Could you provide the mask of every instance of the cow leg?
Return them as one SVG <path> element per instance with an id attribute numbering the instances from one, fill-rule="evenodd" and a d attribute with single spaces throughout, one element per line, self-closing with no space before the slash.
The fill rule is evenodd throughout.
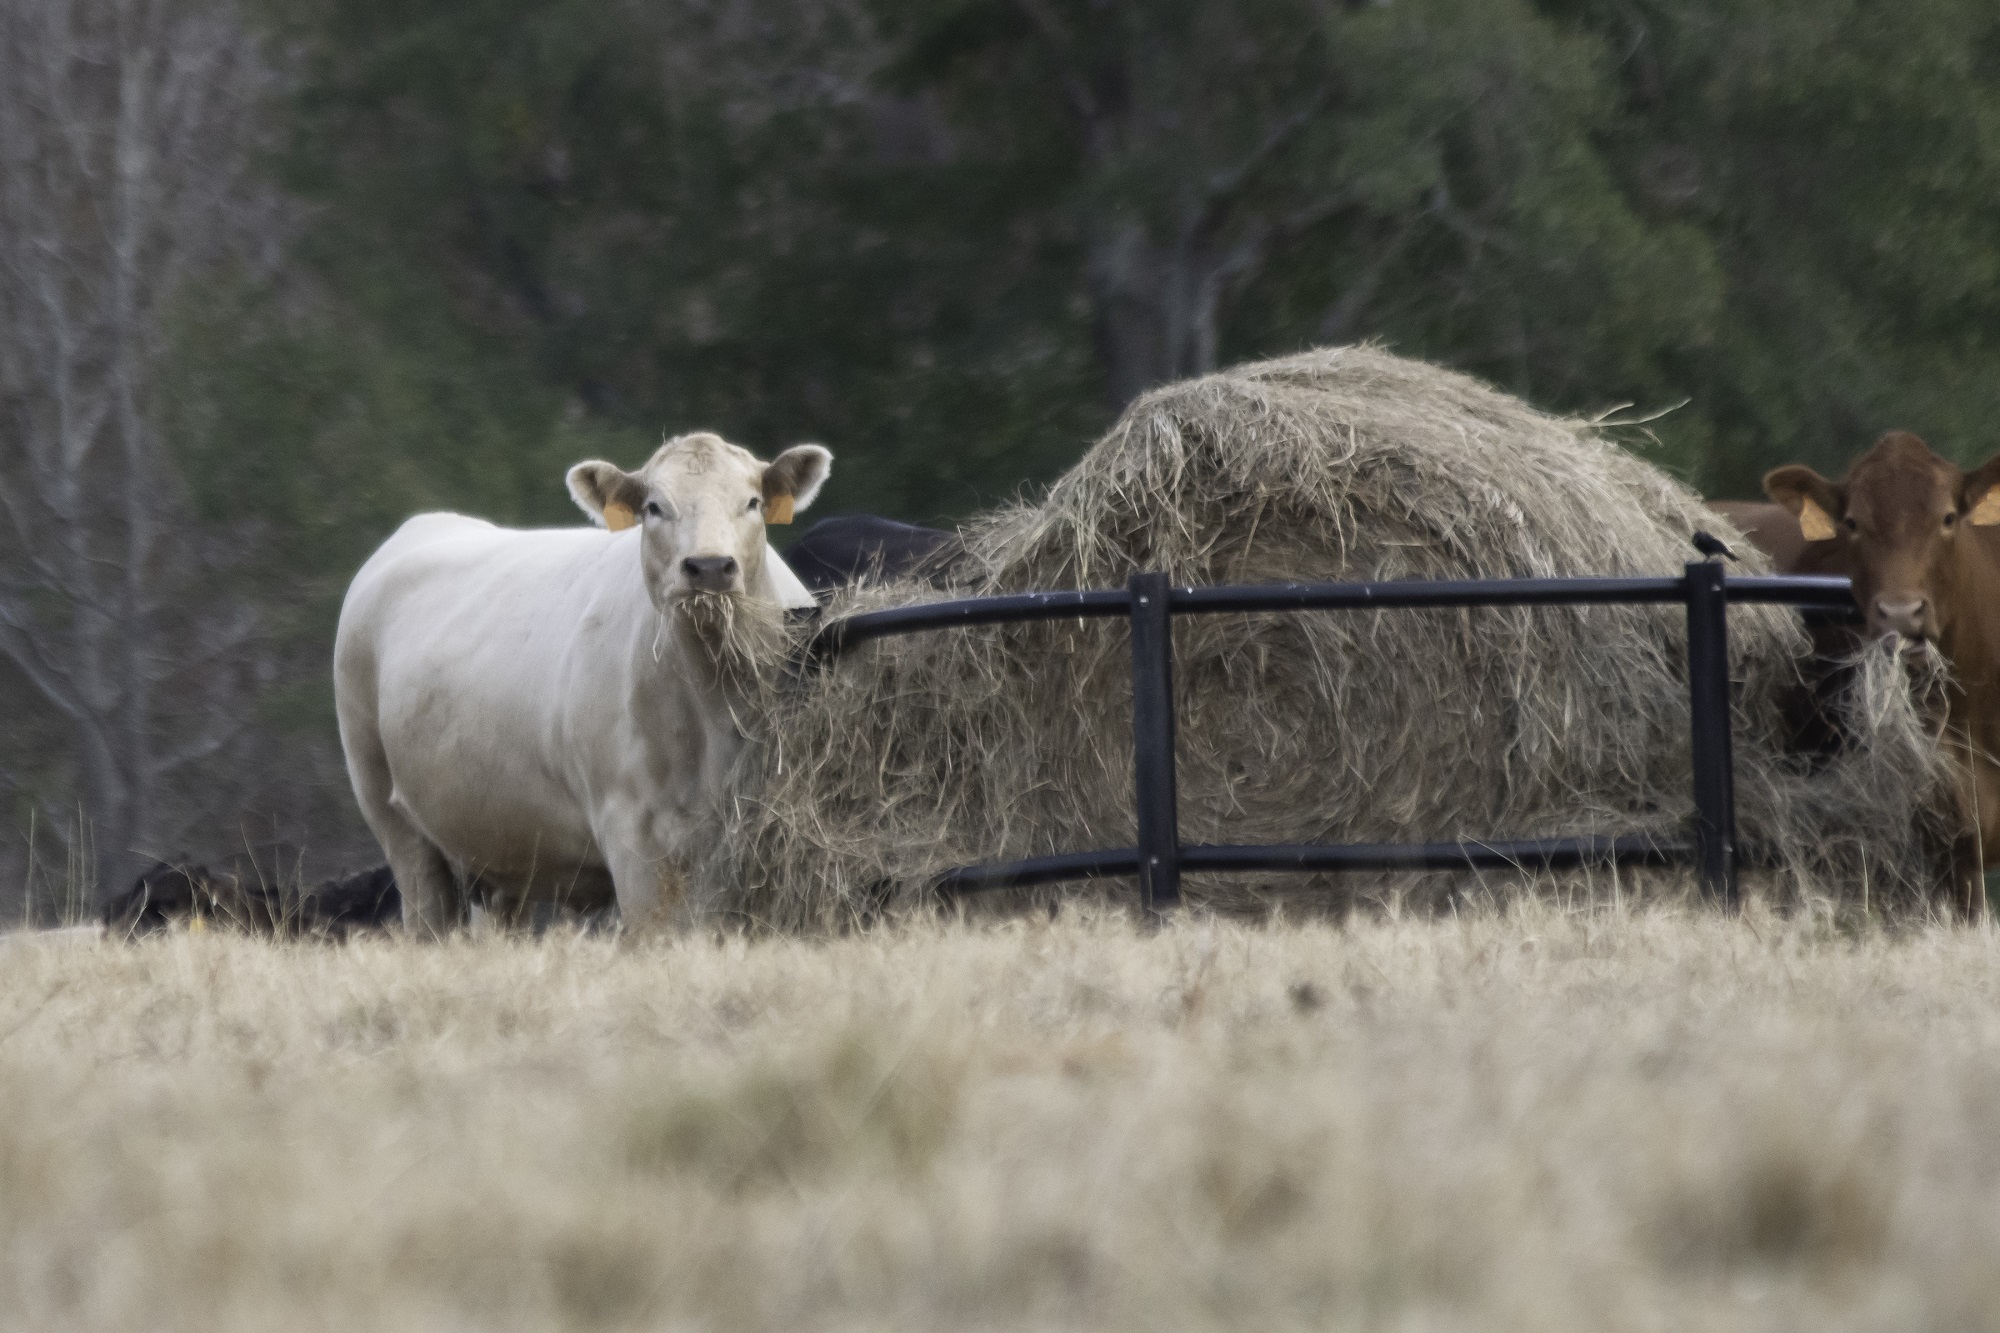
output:
<path id="1" fill-rule="evenodd" d="M 348 717 L 342 716 L 342 736 L 355 793 L 365 819 L 383 849 L 401 896 L 404 928 L 434 938 L 467 923 L 467 900 L 446 858 L 401 807 L 395 795 L 389 766 L 372 726 L 350 726 Z"/>
<path id="2" fill-rule="evenodd" d="M 1950 860 L 1951 884 L 1944 910 L 1961 920 L 1975 924 L 1985 918 L 1987 907 L 1985 872 L 1992 867 L 1991 857 L 2000 846 L 2000 772 L 1983 750 L 1966 743 L 1959 775 L 1957 798 L 1962 831 L 1952 844 Z"/>
<path id="3" fill-rule="evenodd" d="M 389 837 L 377 830 L 402 897 L 402 917 L 405 929 L 426 937 L 439 937 L 468 923 L 468 903 L 448 862 L 440 850 L 414 828 Z"/>
<path id="4" fill-rule="evenodd" d="M 680 858 L 670 857 L 662 860 L 655 867 L 655 881 L 659 889 L 653 909 L 654 920 L 662 926 L 678 931 L 687 929 L 692 923 L 688 916 L 690 904 L 689 876 Z"/>
<path id="5" fill-rule="evenodd" d="M 632 851 L 607 854 L 622 925 L 627 931 L 650 932 L 684 928 L 687 923 L 681 919 L 686 899 L 687 876 L 678 858 L 668 855 L 652 855 Z"/>
<path id="6" fill-rule="evenodd" d="M 2000 849 L 2000 771 L 1983 749 L 1975 753 L 1970 780 L 1968 784 L 1971 828 L 1955 850 L 1955 906 L 1962 918 L 1970 922 L 1983 921 L 1988 907 L 1985 886 L 1985 872 L 1993 867 L 1992 858 Z"/>
<path id="7" fill-rule="evenodd" d="M 1958 898 L 1958 915 L 1970 923 L 1979 923 L 1986 920 L 1986 877 L 1975 864 L 1973 873 L 1968 878 Z"/>
<path id="8" fill-rule="evenodd" d="M 1942 905 L 1947 916 L 1966 921 L 1977 921 L 1983 917 L 1985 903 L 1984 884 L 1984 861 L 1979 813 L 1979 800 L 1982 784 L 1976 771 L 1969 774 L 1962 772 L 1958 796 L 1963 830 L 1953 841 L 1950 854 L 1950 883 L 1947 897 Z"/>
<path id="9" fill-rule="evenodd" d="M 1969 922 L 1976 922 L 1984 918 L 1986 906 L 1984 883 L 1984 868 L 1979 837 L 1974 833 L 1961 836 L 1953 844 L 1950 856 L 1950 886 L 1941 906 L 1947 915 Z"/>

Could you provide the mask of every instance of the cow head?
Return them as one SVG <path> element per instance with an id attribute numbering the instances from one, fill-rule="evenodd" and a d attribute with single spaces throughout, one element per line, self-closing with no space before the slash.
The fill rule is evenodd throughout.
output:
<path id="1" fill-rule="evenodd" d="M 1971 588 L 1960 589 L 1960 543 L 1975 540 L 1967 528 L 2000 525 L 2000 456 L 1968 474 L 1935 453 L 1916 435 L 1902 431 L 1887 433 L 1851 467 L 1843 482 L 1832 483 L 1804 465 L 1783 466 L 1765 476 L 1766 494 L 1792 511 L 1818 567 L 1848 574 L 1871 636 L 1895 634 L 1916 642 L 1934 643 L 1950 631 L 1954 609 Z"/>
<path id="2" fill-rule="evenodd" d="M 611 463 L 590 460 L 571 468 L 566 479 L 573 498 L 594 520 L 614 529 L 638 525 L 645 578 L 651 599 L 663 613 L 684 607 L 692 600 L 736 599 L 764 588 L 765 522 L 789 520 L 791 512 L 809 506 L 830 472 L 831 452 L 816 444 L 795 445 L 768 464 L 713 434 L 696 432 L 667 441 L 637 472 L 626 472 Z"/>

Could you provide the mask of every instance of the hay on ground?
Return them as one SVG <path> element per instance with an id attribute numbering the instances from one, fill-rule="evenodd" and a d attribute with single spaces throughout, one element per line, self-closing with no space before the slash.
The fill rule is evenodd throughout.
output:
<path id="1" fill-rule="evenodd" d="M 1318 351 L 1230 370 L 1144 395 L 1042 499 L 993 512 L 967 529 L 956 595 L 1122 585 L 1133 570 L 1155 569 L 1185 583 L 1680 573 L 1696 527 L 1734 536 L 1691 490 L 1583 423 L 1551 417 L 1460 373 L 1361 347 Z M 1191 843 L 1420 841 L 1593 833 L 1680 836 L 1691 814 L 1684 612 L 1671 606 L 1178 616 L 1174 631 L 1182 839 Z M 1133 843 L 1128 636 L 1117 620 L 952 630 L 871 642 L 770 700 L 738 778 L 727 838 L 696 879 L 712 907 L 781 929 L 827 929 L 882 903 L 914 903 L 946 867 Z M 1849 751 L 1812 767 L 1785 753 L 1783 703 L 1809 645 L 1791 609 L 1742 606 L 1731 613 L 1737 787 L 1741 835 L 1777 851 L 1788 891 L 1906 892 L 1930 872 L 1923 816 L 1943 780 L 1937 756 L 1892 662 L 1869 662 L 1857 677 Z M 1301 901 L 1348 902 L 1356 877 L 1189 877 L 1191 898 L 1240 908 L 1282 893 Z M 849 594 L 828 615 L 938 598 L 939 590 L 914 580 Z M 1496 882 L 1460 875 L 1424 879 L 1446 894 Z M 1753 551 L 1738 571 L 1767 572 Z"/>

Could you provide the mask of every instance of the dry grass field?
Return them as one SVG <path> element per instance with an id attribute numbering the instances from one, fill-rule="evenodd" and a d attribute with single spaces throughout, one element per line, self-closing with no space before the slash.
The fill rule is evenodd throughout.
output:
<path id="1" fill-rule="evenodd" d="M 1982 928 L 1841 929 L 1822 916 L 1730 918 L 1682 910 L 1535 905 L 1458 918 L 1267 926 L 1189 919 L 1148 935 L 1115 916 L 977 926 L 913 925 L 829 941 L 701 939 L 636 944 L 569 936 L 315 947 L 198 933 L 123 945 L 18 937 L 0 944 L 0 1325 L 10 1329 L 922 1328 L 1904 1329 L 2000 1327 L 2000 937 Z"/>

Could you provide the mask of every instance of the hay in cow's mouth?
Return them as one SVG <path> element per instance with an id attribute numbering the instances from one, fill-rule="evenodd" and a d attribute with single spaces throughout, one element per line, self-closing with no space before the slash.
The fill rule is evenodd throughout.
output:
<path id="1" fill-rule="evenodd" d="M 787 643 L 783 611 L 775 605 L 735 592 L 692 590 L 676 595 L 673 609 L 697 639 L 712 648 L 717 669 L 728 679 L 739 680 L 747 689 L 753 679 L 769 671 L 783 658 Z"/>
<path id="2" fill-rule="evenodd" d="M 970 526 L 959 566 L 960 594 L 1121 585 L 1138 568 L 1194 583 L 1677 573 L 1695 556 L 1689 534 L 1706 527 L 1743 553 L 1743 573 L 1769 572 L 1766 562 L 1690 490 L 1584 423 L 1551 417 L 1466 376 L 1363 347 L 1316 351 L 1166 387 L 1142 397 L 1041 500 L 1005 507 Z M 1179 618 L 1175 631 L 1182 839 L 1196 843 L 1418 841 L 1604 833 L 1683 834 L 1691 808 L 1684 617 L 1679 607 L 1606 606 Z M 1133 843 L 1129 655 L 1124 626 L 1096 620 L 992 627 L 877 640 L 764 704 L 733 795 L 731 834 L 698 877 L 712 904 L 780 928 L 837 928 L 882 903 L 917 903 L 933 874 L 951 866 Z M 1872 895 L 1926 882 L 1943 765 L 1892 661 L 1864 661 L 1845 700 L 1851 743 L 1809 764 L 1788 754 L 1783 702 L 1809 646 L 1790 609 L 1740 605 L 1730 615 L 1739 817 L 1743 841 L 1774 852 L 1791 893 Z M 1224 907 L 1509 891 L 1517 877 L 1189 877 L 1189 898 Z M 843 596 L 827 615 L 940 596 L 913 580 Z"/>

